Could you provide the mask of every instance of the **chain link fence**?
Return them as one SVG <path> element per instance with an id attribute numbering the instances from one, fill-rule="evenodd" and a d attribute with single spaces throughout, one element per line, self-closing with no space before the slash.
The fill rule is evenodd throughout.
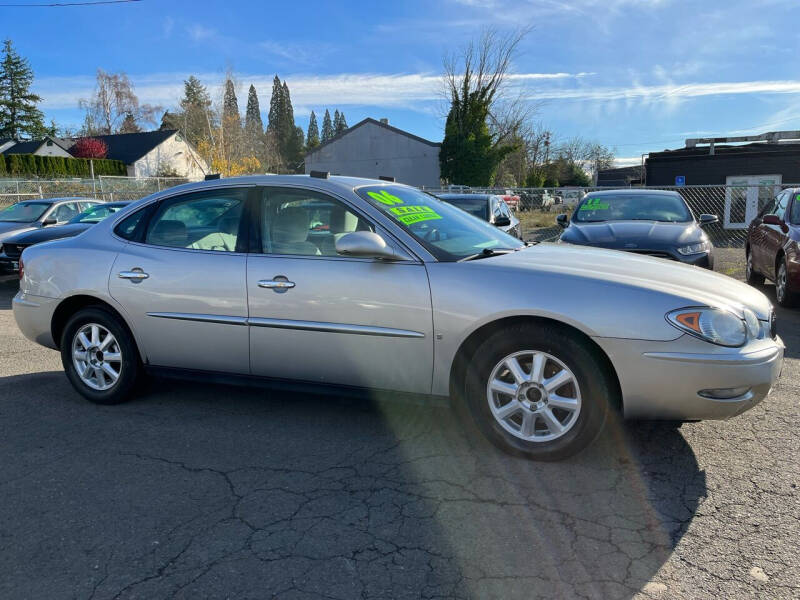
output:
<path id="1" fill-rule="evenodd" d="M 719 217 L 719 222 L 704 227 L 712 242 L 716 247 L 743 248 L 746 238 L 748 225 L 765 206 L 783 189 L 790 187 L 800 187 L 800 184 L 779 184 L 775 185 L 734 185 L 670 186 L 635 188 L 645 190 L 670 190 L 678 192 L 685 200 L 696 217 L 702 214 L 711 214 Z M 570 214 L 579 201 L 588 193 L 594 191 L 608 191 L 614 188 L 587 187 L 541 188 L 467 188 L 460 185 L 437 189 L 423 188 L 431 194 L 450 193 L 471 193 L 494 194 L 505 196 L 521 221 L 524 239 L 531 241 L 556 241 L 563 230 L 556 223 L 556 215 L 563 213 Z"/>
<path id="2" fill-rule="evenodd" d="M 136 178 L 109 176 L 101 176 L 95 179 L 27 180 L 0 179 L 0 208 L 25 200 L 64 197 L 77 197 L 94 198 L 111 201 L 136 200 L 165 189 L 189 182 L 188 178 Z"/>

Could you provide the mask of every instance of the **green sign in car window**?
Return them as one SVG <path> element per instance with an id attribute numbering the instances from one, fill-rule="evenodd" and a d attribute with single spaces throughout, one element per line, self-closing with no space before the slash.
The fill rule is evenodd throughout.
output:
<path id="1" fill-rule="evenodd" d="M 422 244 L 432 254 L 439 260 L 448 261 L 459 260 L 485 250 L 517 249 L 525 246 L 521 241 L 490 224 L 458 208 L 431 195 L 411 187 L 387 184 L 366 186 L 355 189 L 358 195 L 383 211 Z"/>

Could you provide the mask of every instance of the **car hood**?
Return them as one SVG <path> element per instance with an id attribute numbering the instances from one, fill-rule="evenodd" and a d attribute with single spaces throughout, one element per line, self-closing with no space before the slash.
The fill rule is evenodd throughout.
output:
<path id="1" fill-rule="evenodd" d="M 32 224 L 28 223 L 4 222 L 0 221 L 0 242 L 11 236 L 24 231 L 28 231 L 35 228 Z"/>
<path id="2" fill-rule="evenodd" d="M 576 277 L 654 291 L 684 299 L 686 306 L 713 306 L 734 308 L 745 306 L 751 308 L 761 320 L 768 320 L 772 305 L 765 295 L 756 289 L 730 277 L 690 265 L 631 253 L 562 244 L 544 243 L 518 251 L 478 261 L 490 268 L 513 268 L 518 270 L 551 274 L 556 277 Z"/>
<path id="3" fill-rule="evenodd" d="M 601 247 L 619 249 L 646 249 L 650 250 L 676 247 L 700 242 L 705 238 L 704 233 L 696 223 L 674 223 L 650 221 L 620 221 L 616 222 L 588 223 L 572 222 L 561 237 L 562 241 L 578 244 L 586 244 Z"/>
<path id="4" fill-rule="evenodd" d="M 60 226 L 29 230 L 22 233 L 18 233 L 4 239 L 5 243 L 13 244 L 30 245 L 57 239 L 76 236 L 90 228 L 92 224 L 84 223 L 77 223 L 75 224 L 67 224 Z"/>

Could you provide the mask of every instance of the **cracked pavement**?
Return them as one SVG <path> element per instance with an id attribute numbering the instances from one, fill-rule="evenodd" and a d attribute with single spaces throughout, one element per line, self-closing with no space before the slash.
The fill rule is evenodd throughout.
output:
<path id="1" fill-rule="evenodd" d="M 156 379 L 140 399 L 117 407 L 93 406 L 74 393 L 63 374 L 58 353 L 31 344 L 17 331 L 9 305 L 17 286 L 0 282 L 0 595 L 14 599 L 245 598 L 795 598 L 800 596 L 799 396 L 800 390 L 800 311 L 779 311 L 779 331 L 788 345 L 783 377 L 762 405 L 729 422 L 691 423 L 678 428 L 656 423 L 614 424 L 594 446 L 571 460 L 550 465 L 505 456 L 484 442 L 447 407 L 377 398 L 357 399 Z"/>

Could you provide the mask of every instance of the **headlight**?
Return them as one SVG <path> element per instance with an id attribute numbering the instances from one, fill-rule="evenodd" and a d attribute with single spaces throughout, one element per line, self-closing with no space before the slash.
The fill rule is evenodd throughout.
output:
<path id="1" fill-rule="evenodd" d="M 708 252 L 711 248 L 711 243 L 707 241 L 697 243 L 677 248 L 678 252 L 683 255 L 687 255 L 698 254 Z"/>
<path id="2" fill-rule="evenodd" d="M 714 344 L 731 347 L 742 346 L 747 340 L 750 324 L 746 324 L 746 320 L 729 311 L 717 308 L 703 307 L 693 307 L 672 311 L 666 315 L 667 321 L 680 330 L 684 332 Z M 756 317 L 755 322 L 759 322 Z"/>
<path id="3" fill-rule="evenodd" d="M 761 333 L 761 324 L 756 314 L 751 310 L 744 307 L 743 312 L 744 319 L 748 334 L 751 339 L 759 338 Z"/>

